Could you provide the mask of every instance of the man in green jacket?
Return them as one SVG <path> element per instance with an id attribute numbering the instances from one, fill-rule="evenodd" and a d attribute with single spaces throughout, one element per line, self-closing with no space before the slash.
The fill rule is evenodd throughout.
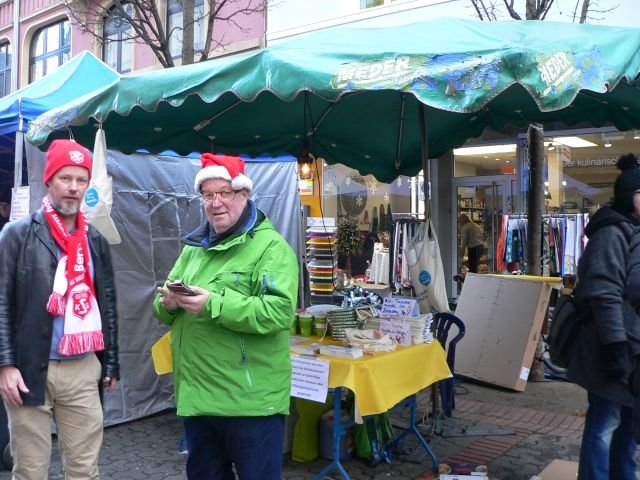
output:
<path id="1" fill-rule="evenodd" d="M 288 414 L 290 392 L 291 366 L 289 355 L 289 329 L 294 319 L 298 287 L 298 262 L 291 247 L 249 198 L 253 183 L 244 173 L 244 161 L 240 158 L 206 153 L 201 156 L 202 166 L 195 179 L 195 189 L 201 196 L 207 220 L 182 240 L 185 246 L 169 275 L 168 283 L 159 289 L 153 305 L 157 319 L 171 326 L 175 393 L 178 415 L 183 416 L 189 454 L 187 462 L 187 477 L 192 480 L 234 479 L 233 466 L 241 480 L 277 480 L 281 479 L 284 435 L 284 415 Z M 189 291 L 170 289 L 169 283 L 183 282 Z"/>

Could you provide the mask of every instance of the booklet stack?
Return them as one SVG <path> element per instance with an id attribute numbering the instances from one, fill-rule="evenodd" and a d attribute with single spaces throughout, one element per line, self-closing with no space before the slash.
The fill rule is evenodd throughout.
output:
<path id="1" fill-rule="evenodd" d="M 328 345 L 321 345 L 319 352 L 320 354 L 330 356 L 342 358 L 355 359 L 362 357 L 364 354 L 363 349 L 359 347 L 351 347 Z"/>

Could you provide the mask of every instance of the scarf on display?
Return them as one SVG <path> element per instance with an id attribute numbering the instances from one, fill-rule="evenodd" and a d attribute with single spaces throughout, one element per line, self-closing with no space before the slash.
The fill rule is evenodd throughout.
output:
<path id="1" fill-rule="evenodd" d="M 67 232 L 58 214 L 46 197 L 43 203 L 43 211 L 53 237 L 63 254 L 59 261 L 55 274 L 53 290 L 47 304 L 47 311 L 55 316 L 64 318 L 64 333 L 58 346 L 58 352 L 62 355 L 68 356 L 104 350 L 101 319 L 90 271 L 88 237 L 88 223 L 86 215 L 78 211 L 76 229 L 71 235 Z"/>

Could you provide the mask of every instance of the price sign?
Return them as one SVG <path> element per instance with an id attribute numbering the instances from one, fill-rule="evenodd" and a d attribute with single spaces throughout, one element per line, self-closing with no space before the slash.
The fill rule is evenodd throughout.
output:
<path id="1" fill-rule="evenodd" d="M 419 307 L 417 302 L 415 299 L 391 297 L 386 297 L 383 301 L 382 309 L 380 315 L 381 318 L 389 318 L 393 319 L 419 315 Z"/>

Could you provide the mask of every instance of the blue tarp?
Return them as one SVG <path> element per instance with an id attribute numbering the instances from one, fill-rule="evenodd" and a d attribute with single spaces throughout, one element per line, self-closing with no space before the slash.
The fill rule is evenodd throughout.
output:
<path id="1" fill-rule="evenodd" d="M 109 84 L 119 78 L 119 74 L 88 51 L 84 51 L 47 76 L 0 99 L 0 190 L 4 190 L 7 184 L 10 188 L 13 184 L 15 137 L 17 131 L 27 131 L 28 122 L 47 111 Z"/>

